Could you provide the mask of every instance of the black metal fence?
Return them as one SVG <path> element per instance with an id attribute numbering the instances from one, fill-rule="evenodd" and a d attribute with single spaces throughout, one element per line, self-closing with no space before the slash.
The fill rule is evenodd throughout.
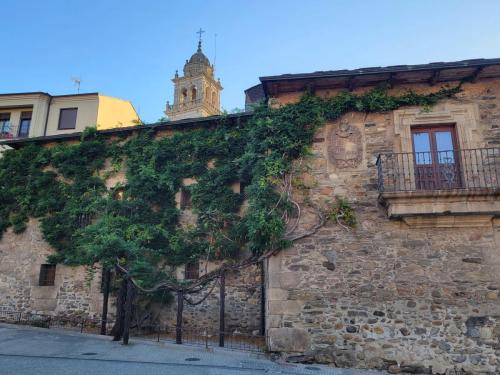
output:
<path id="1" fill-rule="evenodd" d="M 175 326 L 164 326 L 157 325 L 139 328 L 131 327 L 130 335 L 159 342 L 167 342 L 204 347 L 208 348 L 210 347 L 221 346 L 228 349 L 258 352 L 266 351 L 265 337 L 260 335 L 255 335 L 233 332 L 222 332 L 206 329 L 195 329 L 186 327 L 182 327 L 179 332 Z M 75 332 L 86 333 L 99 334 L 101 329 L 101 320 L 84 317 L 66 317 L 6 310 L 0 310 L 0 322 L 13 324 L 26 325 L 44 328 L 71 330 Z M 108 320 L 107 333 L 109 333 L 113 323 Z"/>
<path id="2" fill-rule="evenodd" d="M 380 154 L 377 160 L 378 178 L 378 188 L 380 192 L 420 191 L 462 189 L 493 189 L 500 188 L 500 148 L 481 148 L 477 149 L 456 150 L 433 152 L 395 153 Z"/>
<path id="3" fill-rule="evenodd" d="M 96 334 L 100 333 L 101 325 L 101 319 L 94 319 L 86 317 L 67 317 L 47 315 L 44 314 L 30 313 L 6 310 L 0 310 L 0 322 L 7 323 L 34 326 L 44 328 L 55 328 L 66 329 L 82 333 L 92 333 Z"/>
<path id="4" fill-rule="evenodd" d="M 266 343 L 265 336 L 234 332 L 221 332 L 217 330 L 207 329 L 197 329 L 186 327 L 178 329 L 174 326 L 156 326 L 145 329 L 133 329 L 130 334 L 160 342 L 168 342 L 187 345 L 191 345 L 209 348 L 210 347 L 223 347 L 228 349 L 258 352 L 262 352 L 266 351 Z"/>

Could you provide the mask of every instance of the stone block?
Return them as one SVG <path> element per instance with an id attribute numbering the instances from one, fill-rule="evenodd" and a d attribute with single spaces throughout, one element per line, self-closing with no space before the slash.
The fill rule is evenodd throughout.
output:
<path id="1" fill-rule="evenodd" d="M 298 314 L 301 310 L 302 307 L 299 301 L 268 301 L 268 313 L 274 315 L 291 315 Z"/>
<path id="2" fill-rule="evenodd" d="M 269 351 L 288 352 L 306 352 L 310 346 L 310 338 L 309 334 L 305 329 L 299 328 L 269 328 L 268 333 Z"/>
<path id="3" fill-rule="evenodd" d="M 279 328 L 281 327 L 282 317 L 281 315 L 267 315 L 266 319 L 266 323 L 267 329 L 275 328 Z"/>
<path id="4" fill-rule="evenodd" d="M 282 288 L 287 289 L 293 289 L 299 286 L 300 280 L 296 272 L 284 272 L 279 275 L 280 285 Z"/>
<path id="5" fill-rule="evenodd" d="M 288 291 L 285 290 L 280 288 L 274 288 L 272 287 L 267 289 L 267 299 L 270 301 L 282 300 L 286 300 L 288 297 Z"/>
<path id="6" fill-rule="evenodd" d="M 270 271 L 267 275 L 267 283 L 269 288 L 279 288 L 281 285 L 281 273 L 279 272 L 274 272 Z"/>

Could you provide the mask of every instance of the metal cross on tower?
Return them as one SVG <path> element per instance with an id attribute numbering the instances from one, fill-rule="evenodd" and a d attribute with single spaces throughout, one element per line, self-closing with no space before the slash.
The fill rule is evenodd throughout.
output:
<path id="1" fill-rule="evenodd" d="M 203 32 L 204 34 L 205 32 L 201 27 L 200 30 L 195 33 L 199 34 L 199 42 L 201 42 Z"/>

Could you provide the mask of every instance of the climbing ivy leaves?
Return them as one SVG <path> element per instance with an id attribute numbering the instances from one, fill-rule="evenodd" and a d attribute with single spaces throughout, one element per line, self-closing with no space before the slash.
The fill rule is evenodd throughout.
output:
<path id="1" fill-rule="evenodd" d="M 457 87 L 445 88 L 428 95 L 421 95 L 410 91 L 398 96 L 390 96 L 385 89 L 376 89 L 361 95 L 346 92 L 327 99 L 309 94 L 304 95 L 299 102 L 274 108 L 263 105 L 256 108 L 252 116 L 242 116 L 233 122 L 222 116 L 216 126 L 179 131 L 169 137 L 157 138 L 154 130 L 146 130 L 128 139 L 109 140 L 94 129 L 87 129 L 78 144 L 60 144 L 51 148 L 28 144 L 18 150 L 5 152 L 0 161 L 0 235 L 10 226 L 17 234 L 24 230 L 29 217 L 40 218 L 43 237 L 55 250 L 49 261 L 68 264 L 94 266 L 97 262 L 111 268 L 117 264 L 125 265 L 143 286 L 151 285 L 159 280 L 174 279 L 172 268 L 197 258 L 230 260 L 247 249 L 257 256 L 268 250 L 286 247 L 283 212 L 290 209 L 290 204 L 277 187 L 284 177 L 291 172 L 293 161 L 307 154 L 316 129 L 326 121 L 335 120 L 347 112 L 384 112 L 408 105 L 428 107 L 440 100 L 452 96 L 461 89 Z M 180 225 L 181 213 L 177 207 L 176 196 L 182 187 L 189 192 L 196 221 L 190 225 Z M 127 181 L 110 189 L 106 188 L 106 179 L 120 170 L 125 171 Z M 334 219 L 354 222 L 355 218 L 346 216 L 348 202 L 332 214 Z M 245 188 L 245 195 L 231 188 L 238 185 Z M 196 183 L 184 187 L 185 178 Z"/>

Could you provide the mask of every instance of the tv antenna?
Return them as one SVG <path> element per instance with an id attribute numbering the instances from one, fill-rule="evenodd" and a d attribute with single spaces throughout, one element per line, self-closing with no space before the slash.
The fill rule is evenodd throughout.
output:
<path id="1" fill-rule="evenodd" d="M 216 64 L 217 50 L 217 33 L 215 33 L 214 38 L 214 64 L 213 62 L 214 68 Z"/>
<path id="2" fill-rule="evenodd" d="M 79 94 L 80 91 L 81 79 L 76 77 L 72 77 L 71 80 L 77 88 L 77 93 Z"/>

